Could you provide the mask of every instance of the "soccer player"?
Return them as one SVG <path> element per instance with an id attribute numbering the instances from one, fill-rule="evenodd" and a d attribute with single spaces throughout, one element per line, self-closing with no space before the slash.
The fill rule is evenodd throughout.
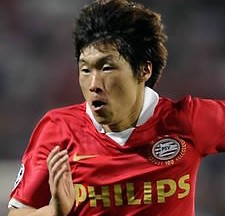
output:
<path id="1" fill-rule="evenodd" d="M 124 0 L 97 0 L 84 8 L 77 20 L 73 33 L 77 60 L 79 67 L 79 83 L 85 99 L 84 103 L 49 111 L 39 122 L 32 135 L 22 160 L 22 165 L 9 200 L 9 216 L 62 216 L 71 215 L 87 216 L 91 215 L 118 216 L 193 216 L 196 181 L 197 172 L 201 159 L 210 154 L 225 151 L 225 101 L 195 98 L 188 96 L 178 101 L 174 101 L 160 96 L 153 89 L 158 82 L 167 60 L 167 51 L 165 47 L 166 38 L 161 21 L 160 15 L 146 8 L 140 4 Z"/>

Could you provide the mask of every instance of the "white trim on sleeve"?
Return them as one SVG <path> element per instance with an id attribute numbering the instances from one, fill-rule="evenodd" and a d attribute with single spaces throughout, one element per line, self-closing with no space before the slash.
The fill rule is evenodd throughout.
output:
<path id="1" fill-rule="evenodd" d="M 31 206 L 26 205 L 19 201 L 14 198 L 11 198 L 8 204 L 8 208 L 25 208 L 23 207 L 29 208 L 30 207 L 31 209 Z"/>

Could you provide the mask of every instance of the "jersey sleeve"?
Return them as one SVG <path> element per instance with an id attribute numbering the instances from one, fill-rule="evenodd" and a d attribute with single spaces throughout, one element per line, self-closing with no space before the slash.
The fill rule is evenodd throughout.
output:
<path id="1" fill-rule="evenodd" d="M 17 179 L 15 182 L 14 188 L 11 193 L 10 198 L 12 200 L 16 200 L 22 203 L 22 204 L 36 208 L 39 208 L 49 204 L 51 197 L 50 189 L 48 183 L 48 175 L 47 162 L 46 162 L 48 155 L 53 148 L 57 145 L 64 149 L 65 138 L 64 131 L 61 126 L 61 121 L 53 120 L 50 115 L 45 115 L 38 124 L 34 130 L 29 141 L 27 148 L 23 156 L 21 168 L 18 174 Z"/>
<path id="2" fill-rule="evenodd" d="M 189 117 L 191 125 L 193 136 L 194 134 L 195 143 L 201 155 L 204 156 L 215 153 L 220 152 L 225 152 L 225 101 L 214 100 L 206 99 L 201 99 L 197 98 L 191 99 L 189 97 Z"/>

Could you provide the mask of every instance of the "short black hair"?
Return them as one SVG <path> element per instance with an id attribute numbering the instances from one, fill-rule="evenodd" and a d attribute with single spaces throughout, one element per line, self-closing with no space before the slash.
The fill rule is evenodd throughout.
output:
<path id="1" fill-rule="evenodd" d="M 145 7 L 141 4 L 127 0 L 97 0 L 92 3 L 84 7 L 81 12 L 79 17 L 76 20 L 73 32 L 73 36 L 75 48 L 75 55 L 78 62 L 82 50 L 89 45 L 94 44 L 96 45 L 104 43 L 110 43 L 116 46 L 118 51 L 130 64 L 133 70 L 134 75 L 137 75 L 140 67 L 149 63 L 150 61 L 152 64 L 152 75 L 145 85 L 154 88 L 161 76 L 162 72 L 166 65 L 168 53 L 165 45 L 167 37 L 164 31 L 164 27 L 161 21 L 161 15 Z"/>

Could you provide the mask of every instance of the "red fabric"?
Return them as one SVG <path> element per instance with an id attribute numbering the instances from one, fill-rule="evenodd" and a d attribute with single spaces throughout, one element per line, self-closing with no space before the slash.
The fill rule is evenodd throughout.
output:
<path id="1" fill-rule="evenodd" d="M 204 100 L 196 98 L 187 97 L 182 100 L 175 102 L 164 98 L 160 99 L 153 116 L 145 123 L 135 129 L 124 146 L 120 146 L 104 134 L 98 133 L 85 111 L 85 104 L 77 105 L 50 111 L 45 115 L 37 126 L 32 135 L 22 161 L 25 167 L 24 177 L 10 195 L 27 205 L 37 208 L 48 204 L 51 197 L 48 184 L 48 175 L 46 163 L 46 159 L 53 146 L 58 145 L 63 149 L 68 149 L 76 197 L 76 203 L 71 215 L 87 216 L 89 215 L 150 216 L 194 216 L 194 200 L 197 171 L 202 157 L 213 153 L 225 151 L 225 102 L 212 100 Z M 85 157 L 81 159 L 74 161 L 74 154 Z"/>

